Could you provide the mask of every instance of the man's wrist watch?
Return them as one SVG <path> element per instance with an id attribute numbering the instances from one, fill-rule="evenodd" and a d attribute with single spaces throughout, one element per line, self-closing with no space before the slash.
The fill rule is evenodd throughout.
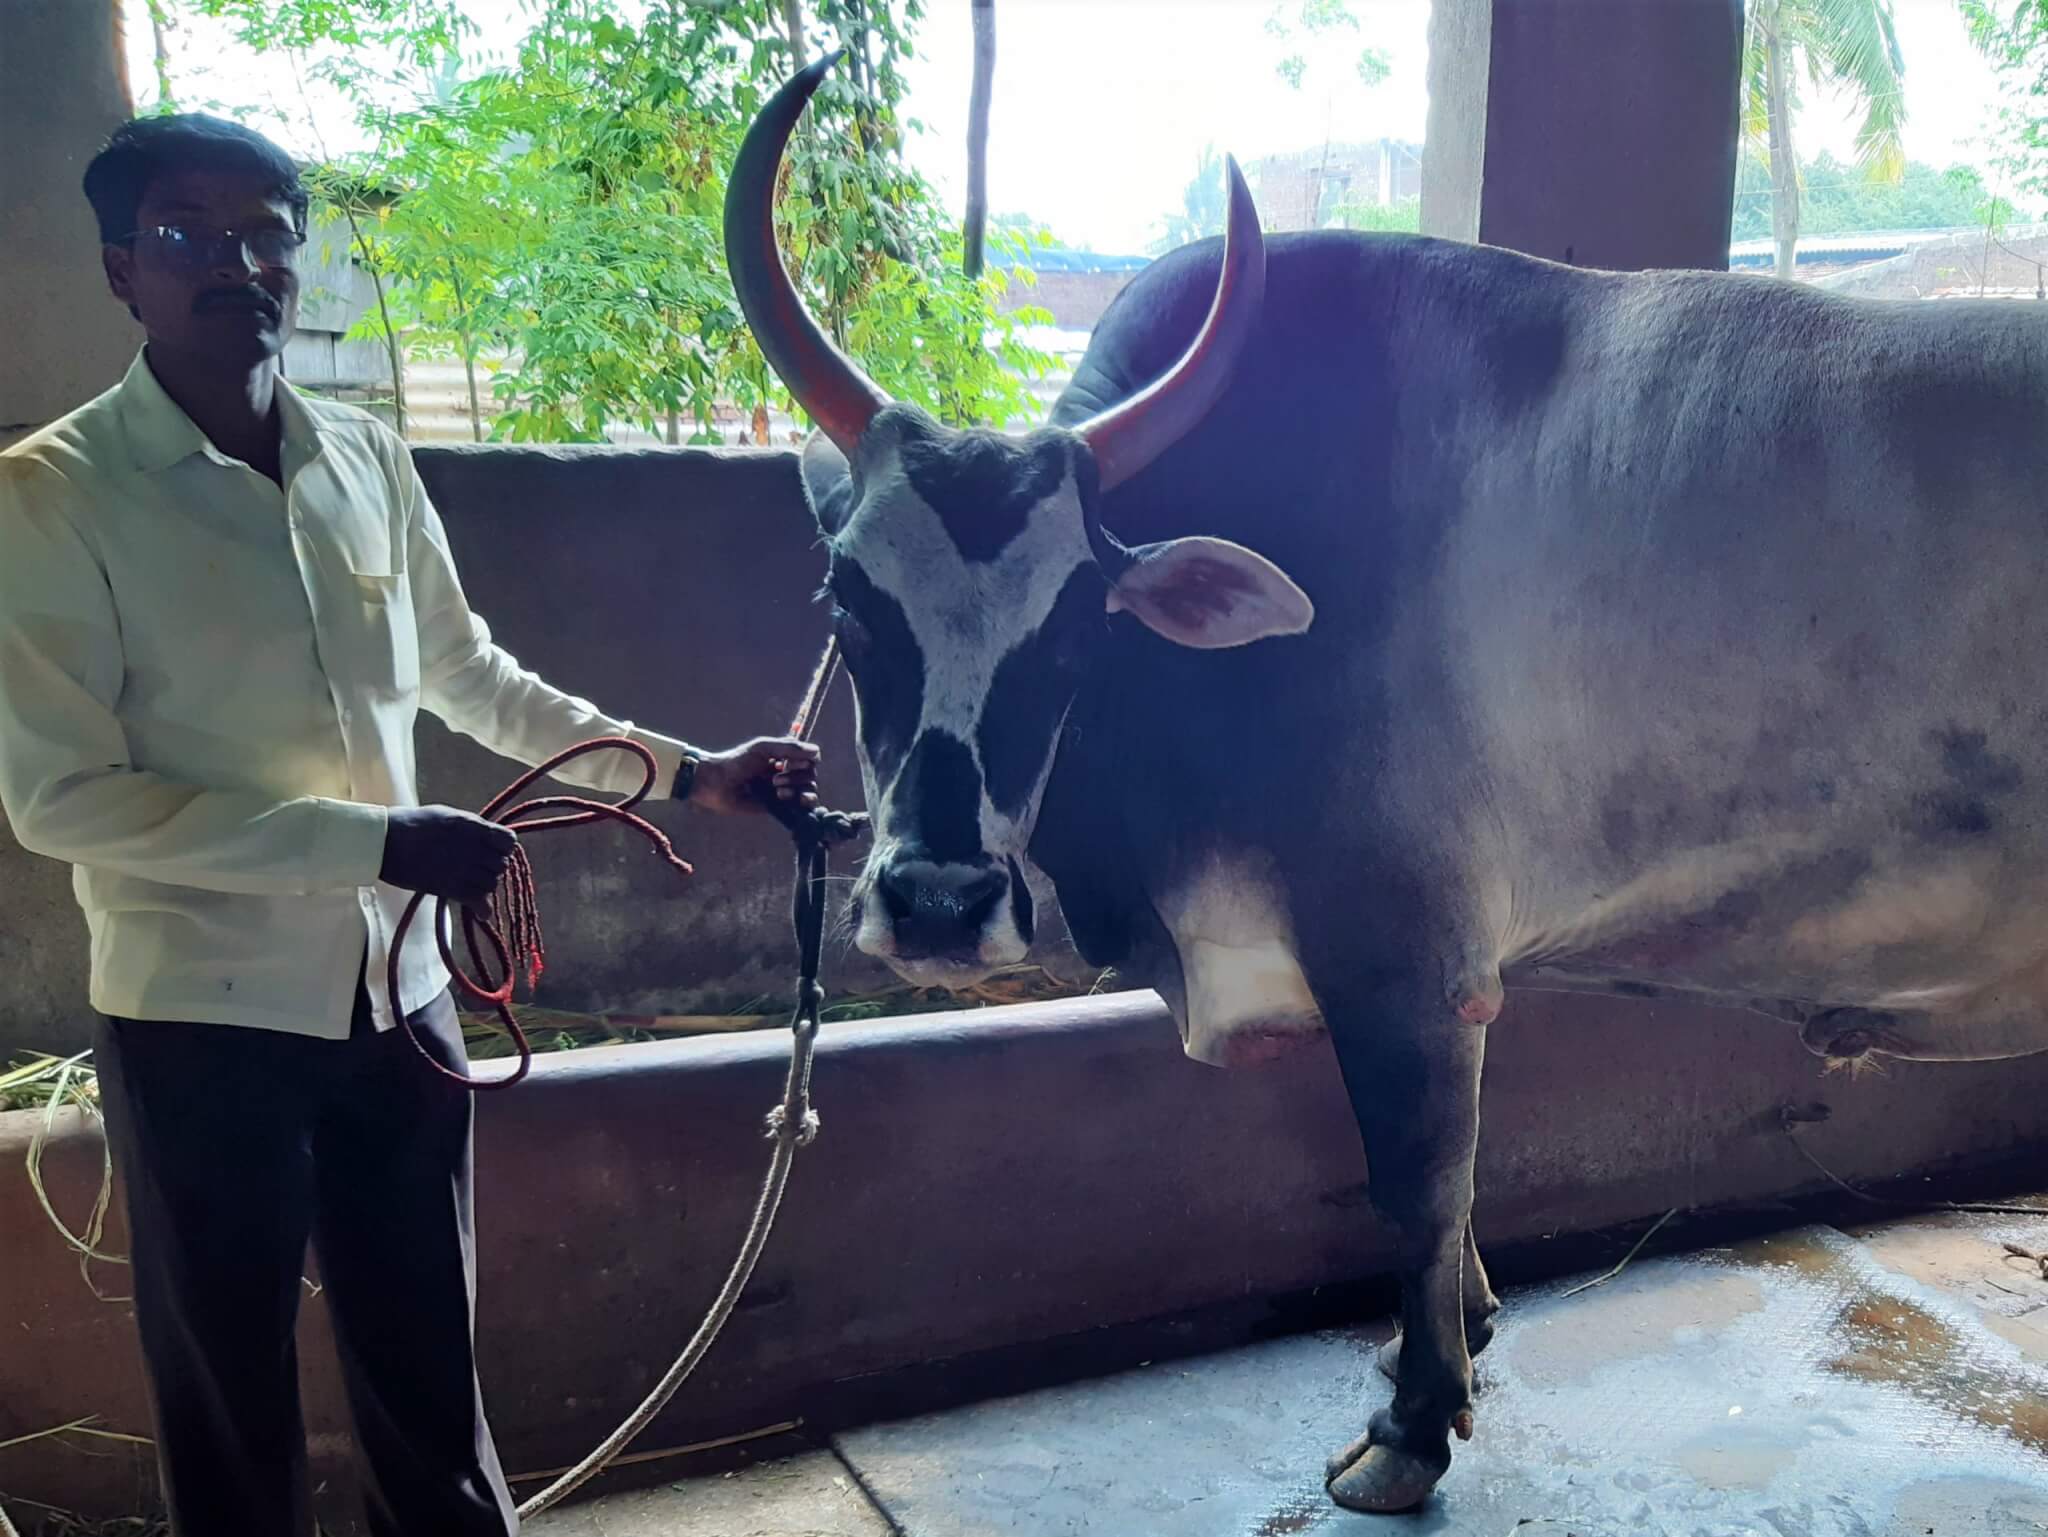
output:
<path id="1" fill-rule="evenodd" d="M 671 793 L 673 799 L 679 802 L 686 802 L 690 797 L 701 760 L 694 752 L 686 751 L 682 755 L 672 784 Z"/>

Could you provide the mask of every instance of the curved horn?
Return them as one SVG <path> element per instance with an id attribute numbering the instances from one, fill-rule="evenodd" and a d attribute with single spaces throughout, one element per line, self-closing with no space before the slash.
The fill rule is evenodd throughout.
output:
<path id="1" fill-rule="evenodd" d="M 1101 489 L 1107 490 L 1141 471 L 1205 416 L 1221 396 L 1261 310 L 1265 280 L 1265 252 L 1256 206 L 1234 157 L 1226 157 L 1229 203 L 1223 258 L 1216 293 L 1201 330 L 1177 364 L 1143 391 L 1097 415 L 1077 429 L 1095 455 Z"/>
<path id="2" fill-rule="evenodd" d="M 743 313 L 767 362 L 798 402 L 839 449 L 849 457 L 872 417 L 889 399 L 818 329 L 784 267 L 776 245 L 773 222 L 774 192 L 783 153 L 794 126 L 821 81 L 844 50 L 820 58 L 791 77 L 760 111 L 744 138 L 729 179 L 723 216 L 728 270 Z"/>

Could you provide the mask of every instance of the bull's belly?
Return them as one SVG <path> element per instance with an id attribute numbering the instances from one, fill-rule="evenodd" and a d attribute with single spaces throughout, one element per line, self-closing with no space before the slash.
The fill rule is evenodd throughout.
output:
<path id="1" fill-rule="evenodd" d="M 2022 1055 L 2048 1048 L 2048 865 L 2004 850 L 1900 860 L 1829 887 L 1825 872 L 1845 867 L 1838 856 L 1808 851 L 1788 861 L 1721 849 L 1631 883 L 1614 895 L 1534 927 L 1502 961 L 1511 985 L 1632 993 L 1666 993 L 1759 1009 L 1796 1021 L 1836 1010 L 1855 1010 L 1873 1049 L 1905 1057 L 1980 1059 Z"/>
<path id="2" fill-rule="evenodd" d="M 1840 854 L 1806 849 L 1794 856 L 1743 849 L 1710 850 L 1623 885 L 1612 896 L 1524 918 L 1499 960 L 1508 987 L 1669 995 L 1761 1010 L 1800 1025 L 1836 1011 L 1854 1011 L 1843 1028 L 1883 1055 L 1944 1060 L 2006 1058 L 2048 1049 L 2048 856 L 2008 850 L 1922 858 L 1906 855 L 1883 867 L 1858 854 L 1855 879 L 1833 879 L 1847 864 Z M 1262 853 L 1213 854 L 1153 899 L 1178 957 L 1179 987 L 1166 990 L 1190 1058 L 1214 1065 L 1242 1068 L 1277 1060 L 1322 1037 L 1327 1027 L 1299 961 L 1293 925 L 1277 867 Z"/>

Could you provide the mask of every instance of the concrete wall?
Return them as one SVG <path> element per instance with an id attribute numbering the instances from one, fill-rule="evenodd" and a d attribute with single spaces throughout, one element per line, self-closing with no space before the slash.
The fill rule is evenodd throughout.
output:
<path id="1" fill-rule="evenodd" d="M 619 715 L 707 746 L 785 730 L 827 632 L 824 614 L 812 601 L 824 568 L 788 451 L 483 447 L 419 449 L 415 459 L 444 519 L 469 596 L 500 642 L 541 675 Z M 720 1010 L 765 994 L 779 1010 L 786 991 L 788 840 L 771 821 L 723 819 L 669 807 L 653 812 L 699 873 L 681 883 L 623 832 L 576 831 L 534 838 L 550 961 L 538 1001 L 555 1008 L 640 1014 Z M 27 854 L 0 828 L 0 1062 L 17 1049 L 76 1050 L 87 1040 L 85 935 L 64 866 Z M 474 809 L 514 777 L 516 767 L 426 718 L 419 735 L 422 794 Z M 851 748 L 849 690 L 840 685 L 820 733 L 828 754 L 823 784 L 833 804 L 858 807 L 861 793 Z M 886 981 L 882 970 L 849 956 L 834 965 L 834 985 L 857 991 Z"/>
<path id="2" fill-rule="evenodd" d="M 1617 269 L 1725 267 L 1733 197 L 1742 12 L 1737 0 L 1433 0 L 1431 27 L 1429 144 L 1423 171 L 1422 214 L 1424 231 L 1493 244 L 1581 266 Z"/>
<path id="3" fill-rule="evenodd" d="M 108 293 L 99 265 L 96 228 L 79 186 L 86 163 L 112 130 L 132 114 L 127 89 L 119 73 L 114 4 L 109 0 L 0 0 L 0 226 L 7 239 L 0 261 L 0 338 L 4 338 L 5 362 L 0 365 L 0 448 L 118 380 L 139 342 L 139 330 Z"/>
<path id="4" fill-rule="evenodd" d="M 1226 1073 L 1188 1063 L 1157 1000 L 1137 996 L 826 1028 L 814 1080 L 823 1136 L 799 1158 L 781 1222 L 728 1333 L 640 1446 L 670 1447 L 814 1412 L 826 1383 L 907 1364 L 1354 1279 L 1388 1269 L 1390 1241 L 1367 1207 L 1358 1135 L 1326 1047 L 1264 1072 Z M 635 1405 L 693 1329 L 737 1247 L 765 1162 L 759 1116 L 778 1098 L 786 1040 L 762 1035 L 576 1052 L 543 1060 L 526 1086 L 479 1101 L 480 1353 L 487 1400 L 513 1473 L 570 1464 Z M 1783 1104 L 1829 1103 L 1833 1119 L 1801 1133 L 1813 1153 L 1848 1180 L 2000 1162 L 2048 1144 L 2048 1055 L 2006 1065 L 1891 1065 L 1884 1073 L 1827 1076 L 1784 1026 L 1749 1014 L 1518 993 L 1490 1034 L 1475 1225 L 1482 1248 L 1825 1188 L 1778 1121 Z M 129 1308 L 95 1301 L 33 1203 L 21 1166 L 33 1114 L 0 1117 L 0 1331 L 0 1442 L 92 1413 L 120 1432 L 149 1432 Z M 138 1508 L 146 1466 L 44 1443 L 0 1452 L 0 1493 L 109 1514 Z M 323 1475 L 343 1478 L 344 1425 L 320 1299 L 310 1298 L 303 1332 L 312 1444 Z M 68 1118 L 44 1165 L 56 1208 L 80 1224 L 100 1179 L 99 1138 Z"/>
<path id="5" fill-rule="evenodd" d="M 1892 299 L 1987 296 L 2035 303 L 2048 285 L 2048 227 L 2025 227 L 2005 231 L 1994 244 L 1980 231 L 1955 235 L 1951 239 L 1920 244 L 1889 260 L 1867 263 L 1844 272 L 1816 274 L 1817 286 L 1858 297 Z M 1807 265 L 1801 262 L 1798 275 L 1807 277 Z"/>

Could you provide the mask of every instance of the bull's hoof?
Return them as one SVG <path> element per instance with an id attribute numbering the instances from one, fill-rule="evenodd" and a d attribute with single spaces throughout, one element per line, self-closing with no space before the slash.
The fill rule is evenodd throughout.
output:
<path id="1" fill-rule="evenodd" d="M 1393 1446 L 1371 1444 L 1369 1433 L 1333 1457 L 1326 1487 L 1335 1503 L 1351 1510 L 1379 1514 L 1392 1514 L 1410 1510 L 1423 1503 L 1448 1468 L 1448 1458 L 1438 1463 Z"/>

